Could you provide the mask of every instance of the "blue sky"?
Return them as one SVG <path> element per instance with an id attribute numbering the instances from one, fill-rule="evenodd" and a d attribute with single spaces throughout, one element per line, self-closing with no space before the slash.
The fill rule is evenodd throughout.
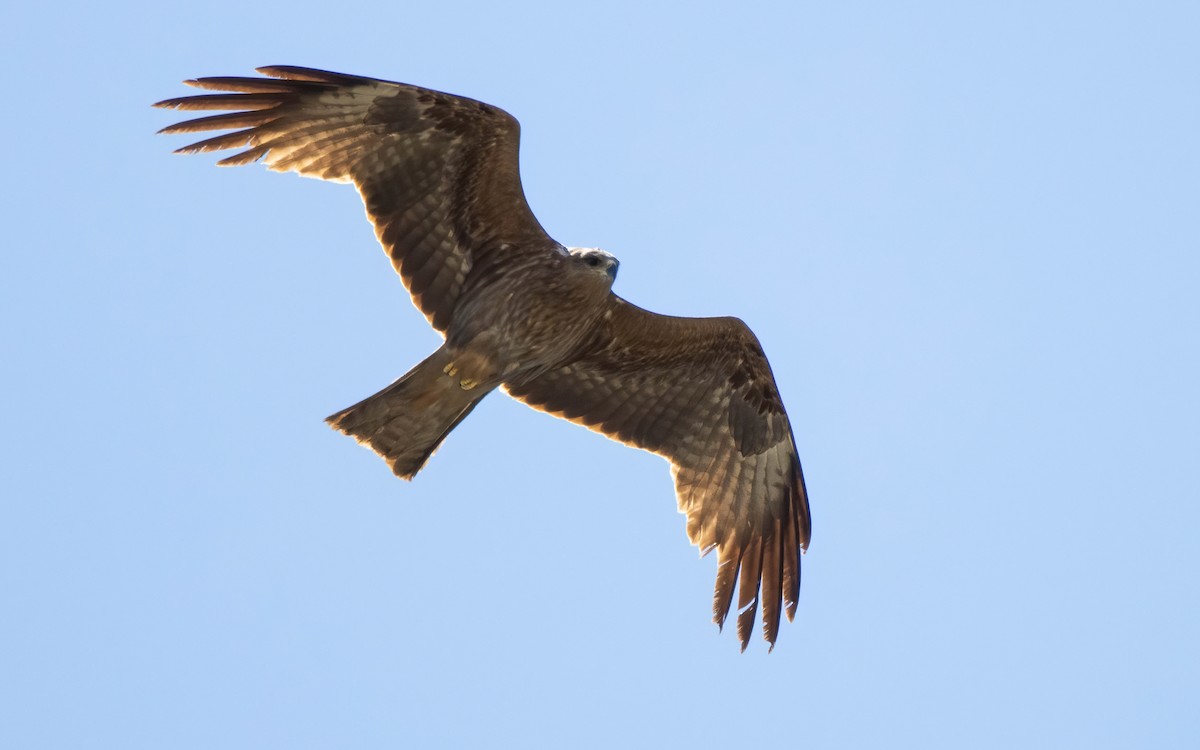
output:
<path id="1" fill-rule="evenodd" d="M 864 3 L 667 7 L 495 4 L 301 3 L 4 8 L 7 188 L 0 319 L 4 495 L 0 518 L 0 746 L 17 748 L 520 747 L 681 746 L 787 742 L 812 747 L 1188 747 L 1199 735 L 1198 546 L 1200 195 L 1200 11 L 1191 3 Z M 185 93 L 184 77 L 245 74 L 266 63 L 307 65 L 416 83 L 497 103 L 522 120 L 525 192 L 543 225 L 564 244 L 604 247 L 623 261 L 617 293 L 659 313 L 741 316 L 763 340 L 794 424 L 815 515 L 797 622 L 784 626 L 773 654 L 758 640 L 743 654 L 707 620 L 715 560 L 697 560 L 676 510 L 666 463 L 495 395 L 480 405 L 412 485 L 321 420 L 398 377 L 438 344 L 390 271 L 351 188 L 169 155 L 184 139 L 152 135 L 175 117 L 148 104 Z"/>

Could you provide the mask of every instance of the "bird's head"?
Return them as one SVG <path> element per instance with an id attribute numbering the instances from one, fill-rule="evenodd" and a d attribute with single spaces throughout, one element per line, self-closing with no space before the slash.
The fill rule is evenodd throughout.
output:
<path id="1" fill-rule="evenodd" d="M 611 254 L 598 248 L 575 248 L 569 248 L 569 253 L 572 259 L 590 271 L 607 275 L 610 284 L 615 281 L 620 262 Z"/>

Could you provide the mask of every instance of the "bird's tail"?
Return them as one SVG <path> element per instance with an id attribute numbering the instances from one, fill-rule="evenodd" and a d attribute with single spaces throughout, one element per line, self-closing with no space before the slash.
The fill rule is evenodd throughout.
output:
<path id="1" fill-rule="evenodd" d="M 411 480 L 449 433 L 491 389 L 482 387 L 464 389 L 459 378 L 453 376 L 451 354 L 444 346 L 388 387 L 360 402 L 327 418 L 330 426 L 368 446 L 386 460 L 396 475 Z"/>

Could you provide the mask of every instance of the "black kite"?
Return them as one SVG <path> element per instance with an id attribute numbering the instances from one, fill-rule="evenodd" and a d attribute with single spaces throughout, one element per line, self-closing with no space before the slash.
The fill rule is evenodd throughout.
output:
<path id="1" fill-rule="evenodd" d="M 688 538 L 705 554 L 715 548 L 719 559 L 713 606 L 714 622 L 723 625 L 738 587 L 737 631 L 743 650 L 750 638 L 761 588 L 764 638 L 774 646 L 782 612 L 794 617 L 800 582 L 800 555 L 810 540 L 809 505 L 791 428 L 765 355 L 753 333 L 738 318 L 678 318 L 647 312 L 611 293 L 618 262 L 602 250 L 563 247 L 544 232 L 525 201 L 518 170 L 519 123 L 504 111 L 477 101 L 404 84 L 303 68 L 278 66 L 258 69 L 269 78 L 199 78 L 186 84 L 223 93 L 168 99 L 155 106 L 184 110 L 234 110 L 169 126 L 163 133 L 236 130 L 180 149 L 184 153 L 244 148 L 218 164 L 239 166 L 261 159 L 270 169 L 356 185 L 380 242 L 416 304 L 446 341 L 436 352 L 386 389 L 328 418 L 329 424 L 379 453 L 398 476 L 411 480 L 449 432 L 497 386 L 525 403 L 666 458 L 671 464 L 680 512 L 686 513 Z"/>

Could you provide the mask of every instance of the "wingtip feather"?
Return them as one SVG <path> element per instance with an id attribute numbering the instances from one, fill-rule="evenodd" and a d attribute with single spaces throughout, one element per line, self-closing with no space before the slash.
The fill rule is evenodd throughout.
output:
<path id="1" fill-rule="evenodd" d="M 270 65 L 257 67 L 256 72 L 269 77 L 294 81 L 300 81 L 322 83 L 331 83 L 359 79 L 360 77 L 312 68 L 286 65 Z"/>
<path id="2" fill-rule="evenodd" d="M 714 588 L 713 609 L 713 622 L 717 624 L 720 632 L 723 632 L 723 625 L 727 618 L 732 601 L 735 585 L 738 577 L 741 561 L 741 552 L 735 548 L 725 559 L 719 560 L 717 577 Z"/>

